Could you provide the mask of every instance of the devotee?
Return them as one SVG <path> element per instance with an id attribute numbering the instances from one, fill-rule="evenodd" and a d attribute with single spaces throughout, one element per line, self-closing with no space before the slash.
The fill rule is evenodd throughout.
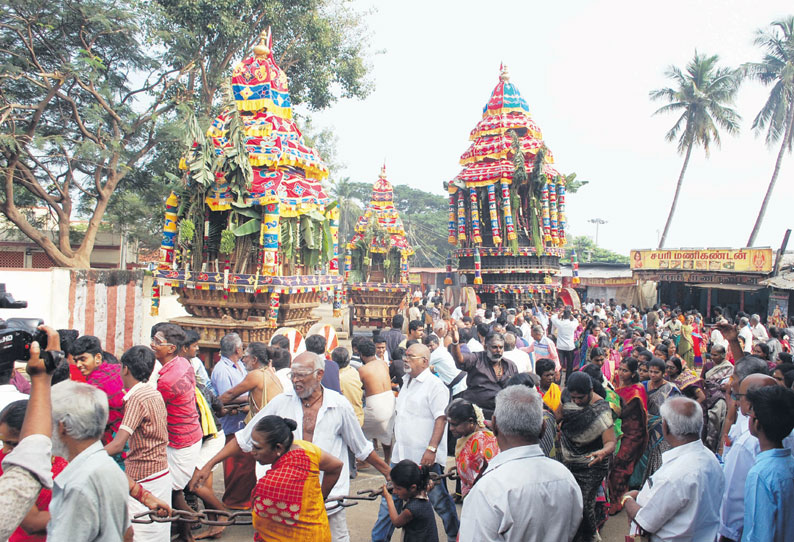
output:
<path id="1" fill-rule="evenodd" d="M 160 328 L 152 339 L 151 348 L 162 365 L 157 382 L 157 390 L 162 396 L 165 403 L 167 416 L 168 444 L 166 449 L 169 469 L 172 483 L 172 501 L 175 507 L 187 511 L 191 510 L 185 499 L 183 491 L 191 477 L 197 464 L 203 437 L 203 433 L 197 411 L 195 374 L 189 361 L 177 355 L 178 345 L 184 344 L 185 338 L 184 332 L 178 325 L 166 324 Z M 179 522 L 177 526 L 181 536 L 188 540 L 192 540 L 189 525 Z"/>
<path id="2" fill-rule="evenodd" d="M 121 356 L 121 375 L 126 393 L 124 397 L 124 413 L 118 432 L 112 442 L 105 446 L 105 451 L 111 456 L 121 452 L 129 441 L 129 452 L 125 461 L 125 471 L 128 477 L 154 496 L 170 505 L 172 484 L 167 455 L 168 436 L 166 407 L 161 394 L 147 382 L 153 370 L 155 358 L 153 351 L 145 346 L 134 346 Z M 170 524 L 157 522 L 149 524 L 135 524 L 134 529 L 134 541 L 161 542 L 170 540 Z M 145 512 L 149 509 L 130 496 L 127 500 L 128 513 L 131 518 L 138 513 Z"/>
<path id="3" fill-rule="evenodd" d="M 392 391 L 391 380 L 387 364 L 376 357 L 373 342 L 367 339 L 359 343 L 359 351 L 364 364 L 359 371 L 359 375 L 364 388 L 365 401 L 364 418 L 362 429 L 367 440 L 378 440 L 383 448 L 385 463 L 390 463 L 392 452 L 393 431 L 396 400 Z"/>
<path id="4" fill-rule="evenodd" d="M 20 392 L 15 385 L 11 383 L 12 376 L 14 373 L 14 363 L 10 361 L 7 365 L 0 367 L 0 411 L 10 404 L 17 401 L 28 399 L 28 395 Z"/>
<path id="5" fill-rule="evenodd" d="M 270 352 L 275 351 L 276 347 L 269 347 L 260 342 L 253 342 L 248 345 L 242 358 L 247 371 L 246 376 L 239 383 L 223 392 L 219 397 L 221 403 L 226 404 L 232 403 L 236 398 L 243 394 L 247 395 L 249 411 L 245 421 L 248 421 L 272 399 L 283 391 L 281 382 L 270 365 Z"/>
<path id="6" fill-rule="evenodd" d="M 706 382 L 721 383 L 724 379 L 729 377 L 733 372 L 733 364 L 726 359 L 726 348 L 721 344 L 712 344 L 710 351 L 711 359 L 705 362 L 701 372 L 701 376 Z"/>
<path id="7" fill-rule="evenodd" d="M 121 365 L 103 362 L 103 351 L 99 339 L 93 336 L 86 335 L 80 337 L 72 343 L 70 352 L 74 359 L 77 366 L 87 383 L 101 390 L 107 395 L 109 407 L 109 414 L 106 427 L 102 439 L 102 443 L 107 444 L 111 442 L 117 433 L 122 418 L 123 404 L 123 386 L 120 371 Z M 120 451 L 112 457 L 119 465 L 123 465 L 123 455 Z"/>
<path id="8" fill-rule="evenodd" d="M 645 387 L 647 396 L 648 434 L 648 441 L 640 464 L 645 470 L 643 481 L 655 472 L 661 466 L 663 453 L 669 449 L 669 445 L 665 439 L 662 430 L 661 407 L 669 398 L 681 395 L 680 391 L 675 385 L 665 379 L 666 366 L 662 359 L 653 357 L 648 364 L 649 380 L 643 383 Z"/>
<path id="9" fill-rule="evenodd" d="M 403 542 L 438 542 L 438 533 L 432 506 L 428 501 L 427 494 L 431 487 L 430 470 L 427 466 L 421 466 L 409 460 L 403 460 L 391 469 L 393 492 L 397 500 L 393 500 L 385 484 L 382 488 L 382 500 L 387 503 L 390 519 L 394 527 L 403 529 Z M 401 507 L 398 511 L 398 502 Z"/>
<path id="10" fill-rule="evenodd" d="M 358 371 L 350 365 L 350 353 L 345 347 L 337 347 L 331 353 L 331 359 L 336 363 L 339 368 L 341 392 L 344 397 L 348 400 L 353 408 L 360 425 L 363 425 L 364 420 L 363 401 L 363 385 Z"/>
<path id="11" fill-rule="evenodd" d="M 206 386 L 210 385 L 210 379 L 203 362 L 197 355 L 199 351 L 199 342 L 201 339 L 199 333 L 194 330 L 185 330 L 185 344 L 182 345 L 179 351 L 179 355 L 190 361 L 192 367 L 193 367 L 197 385 Z"/>
<path id="12" fill-rule="evenodd" d="M 542 402 L 536 392 L 524 386 L 508 386 L 497 395 L 492 425 L 500 450 L 464 500 L 460 536 L 460 542 L 570 542 L 578 529 L 583 510 L 581 492 L 571 472 L 560 463 L 545 456 L 538 443 L 543 427 Z"/>
<path id="13" fill-rule="evenodd" d="M 494 409 L 496 394 L 505 387 L 510 377 L 518 373 L 516 366 L 511 360 L 503 359 L 504 339 L 500 334 L 494 333 L 487 335 L 485 342 L 486 350 L 482 352 L 462 354 L 459 342 L 459 334 L 456 323 L 451 322 L 451 330 L 453 341 L 450 346 L 450 350 L 457 367 L 467 373 L 467 388 L 463 395 L 464 398 L 477 405 L 482 409 L 486 419 L 490 419 Z"/>
<path id="14" fill-rule="evenodd" d="M 565 307 L 562 311 L 561 318 L 556 314 L 551 317 L 552 331 L 557 336 L 556 347 L 562 368 L 564 368 L 566 378 L 570 375 L 573 370 L 575 355 L 575 342 L 574 335 L 579 326 L 579 322 L 574 318 L 569 307 Z"/>
<path id="15" fill-rule="evenodd" d="M 379 336 L 386 340 L 386 350 L 390 360 L 392 357 L 392 353 L 399 345 L 405 339 L 405 335 L 401 332 L 404 324 L 404 316 L 401 314 L 396 314 L 392 319 L 392 326 L 390 329 L 380 333 Z M 386 357 L 381 359 L 387 361 Z"/>
<path id="16" fill-rule="evenodd" d="M 766 341 L 769 337 L 767 331 L 760 321 L 760 318 L 758 314 L 753 314 L 749 319 L 749 324 L 753 339 L 757 341 Z"/>
<path id="17" fill-rule="evenodd" d="M 339 377 L 339 367 L 326 356 L 327 339 L 322 335 L 316 334 L 306 337 L 306 350 L 323 357 L 325 365 L 324 378 L 322 385 L 337 392 L 341 392 Z"/>
<path id="18" fill-rule="evenodd" d="M 610 501 L 609 514 L 613 515 L 618 513 L 622 507 L 620 497 L 629 489 L 630 479 L 637 463 L 646 449 L 648 435 L 647 430 L 647 396 L 644 386 L 639 383 L 639 377 L 637 373 L 638 363 L 636 359 L 629 357 L 622 361 L 618 369 L 619 385 L 616 391 L 623 401 L 623 405 L 621 413 L 621 430 L 623 434 L 618 452 L 612 460 L 608 482 Z"/>
<path id="19" fill-rule="evenodd" d="M 424 337 L 422 342 L 430 351 L 430 368 L 442 381 L 450 390 L 451 398 L 459 397 L 466 389 L 466 373 L 457 368 L 453 359 L 447 348 L 441 347 L 439 337 L 433 334 Z"/>
<path id="20" fill-rule="evenodd" d="M 293 433 L 302 440 L 311 442 L 334 457 L 345 457 L 347 448 L 353 450 L 356 458 L 372 465 L 388 479 L 389 467 L 377 454 L 363 434 L 351 405 L 341 394 L 323 387 L 321 382 L 325 364 L 322 357 L 308 351 L 299 355 L 293 360 L 291 374 L 292 388 L 277 396 L 267 405 L 215 456 L 200 470 L 196 472 L 191 482 L 190 487 L 202 484 L 216 464 L 239 453 L 252 451 L 253 446 L 252 433 L 258 421 L 268 415 L 276 415 L 297 421 L 297 426 Z M 349 540 L 344 508 L 337 507 L 327 515 L 333 542 L 345 542 Z M 347 462 L 343 461 L 343 469 L 329 497 L 348 495 L 351 488 Z"/>
<path id="21" fill-rule="evenodd" d="M 121 541 L 130 523 L 128 509 L 129 483 L 124 473 L 105 451 L 100 440 L 107 424 L 108 412 L 107 396 L 100 390 L 88 384 L 65 381 L 52 387 L 52 399 L 53 455 L 65 458 L 69 463 L 54 482 L 51 504 L 49 508 L 51 519 L 48 525 L 47 539 L 51 542 L 64 542 Z"/>
<path id="22" fill-rule="evenodd" d="M 506 332 L 504 335 L 504 350 L 503 357 L 513 362 L 520 373 L 533 371 L 534 369 L 531 363 L 530 356 L 525 352 L 517 348 L 517 336 L 511 332 Z"/>
<path id="23" fill-rule="evenodd" d="M 389 355 L 387 344 L 387 339 L 381 334 L 379 334 L 372 339 L 375 345 L 376 357 L 381 360 L 388 364 L 393 360 L 393 356 Z M 395 350 L 400 347 L 398 345 Z"/>
<path id="24" fill-rule="evenodd" d="M 539 324 L 532 327 L 532 340 L 529 346 L 523 350 L 528 353 L 530 358 L 530 367 L 535 367 L 536 361 L 543 358 L 550 359 L 555 362 L 556 379 L 559 380 L 559 373 L 561 368 L 556 348 L 552 340 L 544 334 L 544 329 Z"/>
<path id="25" fill-rule="evenodd" d="M 704 447 L 700 439 L 703 423 L 702 409 L 696 401 L 683 397 L 673 397 L 661 406 L 662 427 L 664 438 L 669 442 L 671 449 L 665 452 L 661 468 L 652 475 L 639 492 L 635 490 L 627 493 L 620 498 L 621 507 L 625 508 L 628 518 L 632 521 L 631 534 L 638 534 L 639 529 L 650 534 L 652 542 L 679 540 L 709 541 L 714 539 L 719 523 L 719 502 L 725 483 L 722 470 L 714 454 Z"/>
<path id="26" fill-rule="evenodd" d="M 251 454 L 260 465 L 273 465 L 257 483 L 252 496 L 253 512 L 253 525 L 257 539 L 263 542 L 310 541 L 324 542 L 332 539 L 324 502 L 339 479 L 343 469 L 342 461 L 310 442 L 293 437 L 298 425 L 294 420 L 274 415 L 267 415 L 258 420 L 251 434 L 252 444 Z"/>
<path id="27" fill-rule="evenodd" d="M 393 458 L 394 464 L 406 459 L 430 468 L 432 472 L 443 474 L 446 458 L 446 420 L 445 411 L 450 395 L 441 380 L 434 376 L 429 369 L 430 352 L 425 345 L 415 344 L 407 349 L 404 360 L 406 368 L 403 385 L 397 399 L 394 429 L 395 439 Z M 444 482 L 440 480 L 427 495 L 442 521 L 449 542 L 454 542 L 458 534 L 459 522 L 455 505 Z M 395 527 L 390 519 L 388 504 L 382 500 L 377 520 L 372 530 L 372 542 L 389 541 Z"/>
<path id="28" fill-rule="evenodd" d="M 410 320 L 408 328 L 408 335 L 404 340 L 400 342 L 399 346 L 403 348 L 407 348 L 407 343 L 410 341 L 421 341 L 424 334 L 424 323 L 420 320 Z"/>
<path id="29" fill-rule="evenodd" d="M 610 459 L 615 450 L 616 440 L 613 424 L 612 411 L 608 403 L 593 391 L 593 382 L 590 376 L 583 372 L 575 372 L 565 381 L 566 389 L 562 397 L 562 403 L 556 414 L 561 421 L 560 428 L 560 438 L 563 464 L 571 471 L 582 493 L 583 507 L 583 518 L 575 537 L 577 541 L 590 542 L 596 537 L 597 525 L 595 509 L 597 493 L 608 472 Z"/>
<path id="30" fill-rule="evenodd" d="M 745 373 L 753 368 L 753 362 L 745 358 L 737 364 L 734 381 L 732 383 L 742 416 L 747 420 L 747 426 L 734 441 L 725 457 L 724 469 L 726 486 L 721 502 L 719 535 L 721 542 L 739 541 L 743 539 L 745 503 L 744 490 L 748 474 L 753 465 L 760 450 L 758 440 L 749 430 L 751 410 L 747 395 L 748 391 L 763 387 L 777 387 L 777 382 L 771 377 L 762 373 Z"/>
<path id="31" fill-rule="evenodd" d="M 447 407 L 445 412 L 451 433 L 458 440 L 454 456 L 458 476 L 461 482 L 461 495 L 464 499 L 499 450 L 495 435 L 485 425 L 481 410 L 477 407 L 464 399 L 455 399 Z"/>
<path id="32" fill-rule="evenodd" d="M 274 347 L 275 349 L 271 351 L 270 358 L 271 365 L 282 386 L 282 390 L 286 390 L 291 388 L 292 384 L 288 376 L 289 371 L 290 373 L 291 356 L 288 350 L 280 347 Z"/>
<path id="33" fill-rule="evenodd" d="M 549 359 L 541 358 L 536 363 L 536 373 L 540 378 L 538 389 L 543 398 L 543 401 L 552 412 L 556 411 L 561 401 L 561 391 L 558 385 L 554 382 L 555 370 L 555 365 L 553 361 Z"/>
<path id="34" fill-rule="evenodd" d="M 759 442 L 759 451 L 753 466 L 748 473 L 744 491 L 745 499 L 743 541 L 762 541 L 781 542 L 794 540 L 794 460 L 789 449 L 784 447 L 783 440 L 794 430 L 794 391 L 775 386 L 749 389 L 746 396 L 752 415 L 749 422 L 749 431 Z"/>
<path id="35" fill-rule="evenodd" d="M 249 454 L 240 453 L 228 458 L 223 464 L 225 490 L 222 499 L 225 506 L 232 509 L 246 509 L 250 507 L 250 495 L 256 483 L 255 468 L 255 461 Z M 230 333 L 221 338 L 220 345 L 220 359 L 215 365 L 212 371 L 211 380 L 214 388 L 219 396 L 230 390 L 242 382 L 247 377 L 247 372 L 241 358 L 243 354 L 243 343 L 238 333 Z M 227 444 L 235 438 L 235 433 L 244 427 L 247 407 L 229 408 L 227 412 L 221 419 L 221 425 Z M 247 394 L 243 394 L 239 400 L 248 401 Z"/>
<path id="36" fill-rule="evenodd" d="M 746 353 L 750 353 L 752 349 L 753 341 L 753 332 L 750 326 L 749 320 L 745 317 L 741 317 L 739 321 L 738 330 L 738 336 L 744 340 L 743 351 Z"/>

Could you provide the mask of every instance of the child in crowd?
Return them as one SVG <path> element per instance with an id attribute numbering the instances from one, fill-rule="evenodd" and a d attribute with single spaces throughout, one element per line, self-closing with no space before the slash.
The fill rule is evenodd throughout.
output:
<path id="1" fill-rule="evenodd" d="M 409 460 L 403 460 L 393 467 L 390 474 L 393 486 L 393 493 L 401 501 L 399 511 L 386 486 L 382 487 L 382 494 L 388 505 L 390 518 L 394 526 L 398 528 L 403 528 L 404 534 L 403 542 L 438 542 L 438 535 L 433 508 L 427 497 L 429 486 L 430 469 L 425 466 L 420 466 Z"/>

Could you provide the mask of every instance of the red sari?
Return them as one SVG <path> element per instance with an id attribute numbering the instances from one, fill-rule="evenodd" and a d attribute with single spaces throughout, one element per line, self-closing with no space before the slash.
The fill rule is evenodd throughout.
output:
<path id="1" fill-rule="evenodd" d="M 647 394 L 642 384 L 637 383 L 615 390 L 623 402 L 621 417 L 621 430 L 623 434 L 620 443 L 619 451 L 613 458 L 608 480 L 609 497 L 610 501 L 609 514 L 617 514 L 621 508 L 620 501 L 622 497 L 629 489 L 629 480 L 647 445 L 648 434 L 647 427 Z"/>

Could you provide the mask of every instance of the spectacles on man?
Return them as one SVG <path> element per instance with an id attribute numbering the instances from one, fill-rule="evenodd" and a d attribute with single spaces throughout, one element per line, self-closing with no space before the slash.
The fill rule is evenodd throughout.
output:
<path id="1" fill-rule="evenodd" d="M 166 341 L 168 340 L 164 338 L 157 335 L 156 335 L 152 337 L 151 341 L 151 345 L 154 346 L 162 346 L 171 345 L 173 344 Z"/>
<path id="2" fill-rule="evenodd" d="M 303 380 L 316 373 L 317 369 L 308 372 L 300 371 L 301 372 L 295 371 L 291 371 L 287 373 L 287 377 L 291 380 Z"/>

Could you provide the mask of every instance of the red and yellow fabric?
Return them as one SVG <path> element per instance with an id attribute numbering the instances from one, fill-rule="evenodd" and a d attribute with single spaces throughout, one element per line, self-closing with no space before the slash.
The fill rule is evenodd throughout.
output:
<path id="1" fill-rule="evenodd" d="M 471 223 L 472 234 L 474 243 L 478 244 L 482 243 L 480 228 L 479 205 L 477 195 L 477 189 L 473 187 L 469 188 L 470 194 L 470 201 Z"/>
<path id="2" fill-rule="evenodd" d="M 531 117 L 523 112 L 512 112 L 485 116 L 470 133 L 470 140 L 474 141 L 481 137 L 488 135 L 503 134 L 508 130 L 514 130 L 521 136 L 525 135 L 533 138 L 542 140 L 542 134 L 540 129 Z"/>
<path id="3" fill-rule="evenodd" d="M 453 245 L 457 244 L 456 225 L 456 213 L 455 198 L 454 194 L 450 193 L 449 197 L 448 218 L 448 242 Z"/>
<path id="4" fill-rule="evenodd" d="M 500 228 L 496 204 L 495 191 L 494 185 L 490 184 L 487 189 L 488 195 L 488 203 L 489 209 L 493 243 L 495 246 L 501 245 L 502 241 L 500 233 Z"/>
<path id="5" fill-rule="evenodd" d="M 460 164 L 463 165 L 488 159 L 495 160 L 506 158 L 512 159 L 513 155 L 513 142 L 511 137 L 506 134 L 498 134 L 485 136 L 478 138 L 460 158 Z M 520 140 L 521 148 L 525 155 L 534 156 L 543 145 L 541 140 L 529 137 L 525 137 Z M 553 159 L 550 155 L 547 160 L 551 161 Z"/>
<path id="6" fill-rule="evenodd" d="M 252 511 L 254 531 L 254 540 L 260 542 L 284 542 L 300 540 L 323 542 L 331 540 L 331 534 L 321 489 L 319 463 L 322 452 L 315 444 L 300 440 L 294 442 L 297 448 L 289 451 L 279 458 L 272 467 L 257 483 L 252 496 Z"/>
<path id="7" fill-rule="evenodd" d="M 458 240 L 463 244 L 466 240 L 466 220 L 465 199 L 465 195 L 462 190 L 458 195 L 458 206 L 457 210 L 458 222 Z"/>
<path id="8" fill-rule="evenodd" d="M 459 439 L 456 445 L 455 460 L 458 475 L 461 481 L 461 494 L 465 497 L 471 489 L 484 467 L 499 453 L 499 447 L 495 436 L 489 429 L 477 429 L 467 437 Z"/>
<path id="9" fill-rule="evenodd" d="M 549 389 L 544 393 L 542 393 L 543 401 L 552 411 L 555 411 L 559 406 L 561 402 L 561 390 L 559 386 L 555 383 L 551 383 Z"/>
<path id="10" fill-rule="evenodd" d="M 238 110 L 243 111 L 258 111 L 266 109 L 270 112 L 287 119 L 292 118 L 291 103 L 286 75 L 276 64 L 271 54 L 269 53 L 265 56 L 256 55 L 244 59 L 234 67 L 231 80 L 232 91 Z"/>
<path id="11" fill-rule="evenodd" d="M 505 223 L 505 227 L 507 235 L 507 240 L 510 241 L 515 240 L 517 237 L 515 230 L 512 212 L 511 198 L 509 186 L 504 180 L 501 184 L 502 207 Z"/>
<path id="12" fill-rule="evenodd" d="M 509 80 L 509 75 L 506 67 L 502 66 L 500 70 L 500 81 L 494 89 L 488 102 L 483 109 L 483 118 L 493 115 L 507 114 L 513 112 L 519 112 L 529 115 L 529 109 L 527 104 L 516 87 Z"/>

